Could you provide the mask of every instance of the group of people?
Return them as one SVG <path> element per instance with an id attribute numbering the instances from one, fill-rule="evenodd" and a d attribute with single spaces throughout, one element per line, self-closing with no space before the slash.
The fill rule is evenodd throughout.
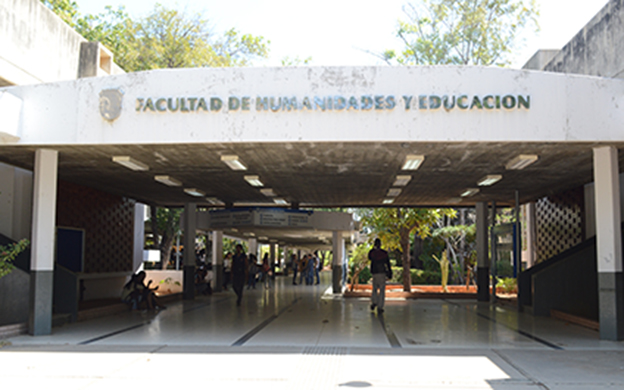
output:
<path id="1" fill-rule="evenodd" d="M 247 276 L 244 278 L 248 289 L 255 289 L 257 282 L 263 283 L 265 289 L 271 288 L 271 280 L 274 274 L 270 262 L 268 253 L 265 253 L 261 264 L 258 264 L 257 258 L 254 254 L 250 254 L 247 259 Z M 224 290 L 227 290 L 228 285 L 232 280 L 232 267 L 234 254 L 228 252 L 224 258 L 223 273 L 223 282 L 222 286 Z"/>
<path id="2" fill-rule="evenodd" d="M 161 310 L 166 308 L 158 299 L 155 292 L 158 288 L 158 286 L 151 288 L 152 279 L 146 285 L 145 282 L 146 274 L 143 270 L 132 276 L 128 282 L 123 286 L 121 298 L 124 303 L 126 303 L 134 310 L 140 309 L 143 304 L 148 310 Z"/>
<path id="3" fill-rule="evenodd" d="M 299 275 L 299 285 L 305 280 L 305 285 L 320 284 L 320 272 L 322 265 L 317 253 L 316 251 L 312 254 L 307 254 L 299 259 L 294 253 L 291 257 L 291 267 L 293 270 L 293 285 L 297 285 L 297 275 Z M 316 277 L 316 283 L 313 282 Z"/>

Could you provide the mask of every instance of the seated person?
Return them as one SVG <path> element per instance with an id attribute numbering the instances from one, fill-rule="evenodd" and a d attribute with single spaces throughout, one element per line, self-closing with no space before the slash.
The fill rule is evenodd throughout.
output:
<path id="1" fill-rule="evenodd" d="M 133 276 L 129 282 L 124 287 L 122 294 L 122 300 L 124 300 L 124 293 L 127 301 L 129 297 L 129 301 L 133 303 L 133 309 L 138 307 L 141 302 L 145 302 L 148 309 L 165 309 L 166 307 L 160 303 L 154 293 L 158 288 L 158 286 L 154 288 L 150 288 L 152 281 L 151 279 L 146 286 L 144 282 L 146 275 L 145 271 L 141 271 Z"/>

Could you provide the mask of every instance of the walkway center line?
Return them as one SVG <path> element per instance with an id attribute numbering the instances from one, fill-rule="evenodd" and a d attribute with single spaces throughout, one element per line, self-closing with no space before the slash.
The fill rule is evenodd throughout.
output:
<path id="1" fill-rule="evenodd" d="M 234 342 L 231 346 L 241 346 L 248 341 L 268 325 L 282 314 L 288 309 L 295 305 L 301 298 L 296 298 L 291 304 L 285 307 L 276 314 L 272 315 L 250 331 Z"/>

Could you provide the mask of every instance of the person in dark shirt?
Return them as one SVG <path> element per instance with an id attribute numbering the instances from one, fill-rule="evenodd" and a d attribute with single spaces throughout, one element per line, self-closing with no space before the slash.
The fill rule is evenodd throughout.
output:
<path id="1" fill-rule="evenodd" d="M 371 262 L 370 269 L 372 276 L 372 283 L 371 310 L 377 309 L 377 313 L 380 314 L 384 312 L 385 294 L 385 289 L 386 277 L 391 278 L 392 276 L 392 272 L 389 260 L 388 254 L 385 250 L 381 249 L 381 242 L 379 238 L 375 239 L 373 249 L 369 251 L 368 258 Z"/>
<path id="2" fill-rule="evenodd" d="M 232 281 L 232 286 L 237 296 L 237 302 L 236 300 L 237 307 L 241 305 L 244 284 L 248 277 L 248 270 L 249 266 L 247 257 L 244 252 L 241 243 L 236 246 L 236 251 L 232 259 L 231 271 Z"/>

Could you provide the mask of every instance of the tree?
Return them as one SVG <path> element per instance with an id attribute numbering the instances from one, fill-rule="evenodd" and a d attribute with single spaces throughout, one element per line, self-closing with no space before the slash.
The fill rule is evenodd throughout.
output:
<path id="1" fill-rule="evenodd" d="M 131 19 L 123 6 L 117 9 L 107 6 L 104 12 L 97 15 L 79 15 L 76 2 L 68 0 L 40 0 L 44 4 L 55 12 L 67 23 L 88 40 L 100 42 L 113 52 L 115 63 L 128 72 L 156 69 L 171 68 L 246 66 L 251 64 L 254 59 L 268 57 L 269 42 L 262 37 L 249 34 L 243 34 L 232 28 L 220 34 L 211 31 L 209 21 L 199 13 L 190 15 L 180 11 L 157 4 L 149 15 L 135 20 Z"/>
<path id="2" fill-rule="evenodd" d="M 383 246 L 389 250 L 399 249 L 402 255 L 403 275 L 402 275 L 404 291 L 408 292 L 411 291 L 410 261 L 410 236 L 415 233 L 423 238 L 431 234 L 431 226 L 443 216 L 455 216 L 456 211 L 452 209 L 397 208 L 375 208 L 364 212 L 362 220 L 363 226 L 374 235 L 381 239 Z"/>
<path id="3" fill-rule="evenodd" d="M 12 272 L 15 267 L 12 262 L 17 258 L 17 256 L 28 247 L 29 243 L 28 239 L 23 239 L 15 243 L 4 246 L 0 246 L 0 278 L 7 275 Z"/>
<path id="4" fill-rule="evenodd" d="M 180 217 L 183 211 L 181 208 L 177 209 L 158 207 L 151 205 L 150 208 L 150 221 L 153 237 L 153 244 L 155 248 L 159 249 L 160 253 L 161 266 L 163 270 L 166 269 L 170 258 L 174 240 L 176 235 L 180 232 L 179 223 L 180 225 Z M 193 251 L 195 248 L 191 248 Z"/>
<path id="5" fill-rule="evenodd" d="M 527 27 L 533 26 L 537 32 L 539 28 L 537 21 L 539 11 L 535 0 L 420 0 L 404 6 L 405 19 L 399 21 L 396 33 L 405 47 L 398 53 L 390 49 L 379 56 L 387 62 L 405 65 L 427 65 L 448 64 L 461 65 L 504 66 L 510 63 L 508 56 L 518 44 L 518 33 Z"/>

